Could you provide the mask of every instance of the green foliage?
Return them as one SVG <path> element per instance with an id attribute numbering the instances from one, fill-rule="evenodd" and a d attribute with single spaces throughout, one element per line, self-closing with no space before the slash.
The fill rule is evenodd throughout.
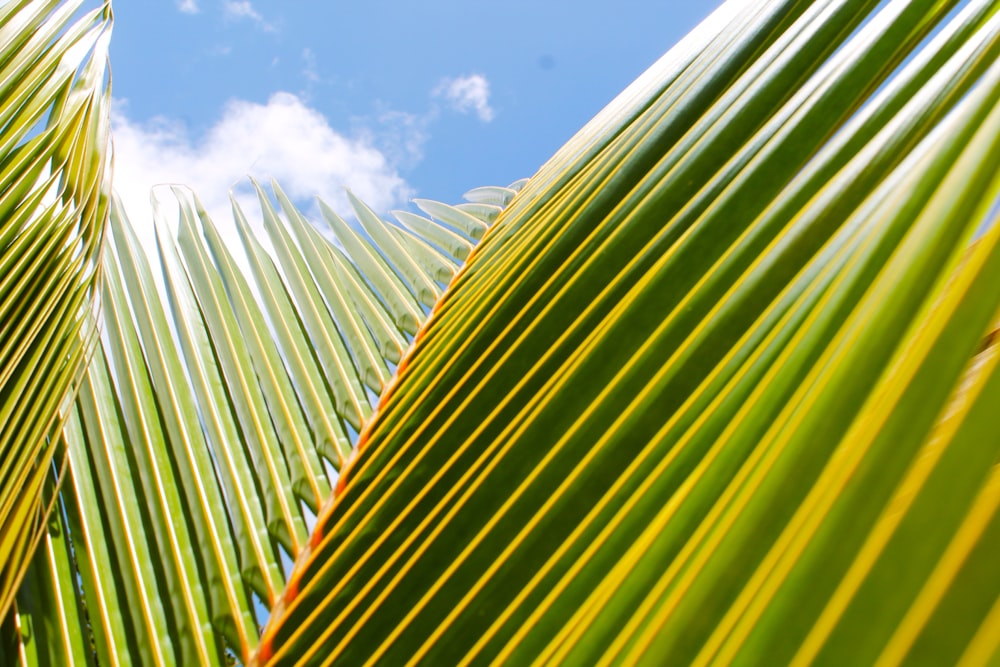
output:
<path id="1" fill-rule="evenodd" d="M 471 191 L 459 207 L 418 200 L 428 218 L 402 211 L 388 224 L 352 197 L 357 224 L 348 224 L 320 202 L 325 236 L 274 186 L 278 207 L 259 185 L 260 225 L 233 205 L 240 250 L 232 248 L 189 192 L 176 188 L 177 216 L 156 208 L 158 255 L 150 261 L 119 206 L 111 211 L 103 261 L 104 331 L 72 405 L 72 386 L 34 391 L 50 423 L 66 427 L 23 461 L 38 483 L 0 488 L 34 508 L 57 489 L 49 459 L 69 461 L 56 508 L 0 637 L 0 663 L 225 664 L 232 652 L 249 664 L 649 663 L 654 664 L 990 664 L 1000 657 L 1000 421 L 1000 344 L 1000 225 L 994 224 L 1000 188 L 1000 19 L 997 2 L 921 0 L 730 0 L 650 69 L 527 181 Z M 63 323 L 80 351 L 94 335 Z M 19 308 L 26 296 L 0 292 L 0 307 Z M 44 349 L 28 341 L 18 348 L 25 364 Z M 103 174 L 95 168 L 87 192 L 98 192 Z M 271 610 L 261 632 L 257 608 Z M 12 193 L 0 205 L 21 206 Z"/>
<path id="2" fill-rule="evenodd" d="M 99 259 L 110 194 L 108 131 L 109 90 L 104 74 L 111 16 L 109 2 L 73 21 L 81 1 L 11 0 L 0 6 L 0 347 L 0 618 L 6 616 L 29 558 L 43 535 L 55 488 L 45 482 L 52 464 L 62 470 L 63 458 L 54 460 L 56 438 L 62 427 L 61 411 L 83 372 L 97 332 Z"/>
<path id="3" fill-rule="evenodd" d="M 983 662 L 996 650 L 998 577 L 982 574 L 996 524 L 997 452 L 995 348 L 981 345 L 1000 304 L 996 225 L 969 249 L 998 199 L 999 77 L 996 3 L 972 3 L 914 55 L 914 50 L 952 7 L 944 2 L 894 2 L 869 17 L 876 2 L 730 4 L 715 23 L 678 47 L 529 182 L 486 237 L 422 334 L 395 390 L 366 431 L 343 491 L 321 515 L 308 553 L 292 574 L 284 605 L 265 631 L 258 664 L 537 662 L 689 664 L 820 662 L 841 665 L 933 657 L 932 663 Z"/>

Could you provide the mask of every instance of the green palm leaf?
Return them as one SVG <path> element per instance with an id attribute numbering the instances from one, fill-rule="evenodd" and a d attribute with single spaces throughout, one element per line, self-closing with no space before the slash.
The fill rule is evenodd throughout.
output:
<path id="1" fill-rule="evenodd" d="M 292 573 L 284 603 L 265 631 L 259 664 L 534 662 L 775 663 L 818 658 L 835 665 L 901 660 L 922 641 L 941 664 L 994 651 L 990 610 L 1000 591 L 993 576 L 978 590 L 954 591 L 960 614 L 937 612 L 943 589 L 919 595 L 924 578 L 959 577 L 987 547 L 994 512 L 990 482 L 999 432 L 979 421 L 996 399 L 980 387 L 993 381 L 991 372 L 968 370 L 999 307 L 996 226 L 966 250 L 998 199 L 997 27 L 994 3 L 972 3 L 898 72 L 893 71 L 952 9 L 947 3 L 894 2 L 868 18 L 878 2 L 748 4 L 694 52 L 683 45 L 530 181 L 486 237 L 424 331 L 395 389 L 365 433 L 342 493 L 321 513 L 310 551 Z M 919 564 L 912 560 L 913 535 L 936 533 Z M 933 508 L 954 497 L 953 474 L 962 478 L 964 498 L 948 513 Z M 891 588 L 906 567 L 909 587 Z M 874 604 L 876 590 L 893 604 Z"/>
<path id="2" fill-rule="evenodd" d="M 82 3 L 46 0 L 16 0 L 0 5 L 0 183 L 0 617 L 6 616 L 30 555 L 41 538 L 54 487 L 45 483 L 55 455 L 55 437 L 63 427 L 58 411 L 72 395 L 92 349 L 98 314 L 99 255 L 110 187 L 107 136 L 109 92 L 104 73 L 110 20 L 110 3 L 73 20 Z"/>
<path id="3" fill-rule="evenodd" d="M 151 262 L 120 207 L 113 207 L 103 269 L 104 330 L 74 404 L 46 403 L 63 437 L 42 442 L 69 463 L 56 507 L 0 636 L 0 663 L 224 664 L 229 653 L 250 664 L 666 663 L 989 664 L 1000 652 L 1000 507 L 997 320 L 1000 315 L 1000 176 L 1000 16 L 996 2 L 916 0 L 732 0 L 721 7 L 581 131 L 530 180 L 470 191 L 457 207 L 418 199 L 423 216 L 401 210 L 389 224 L 351 196 L 357 222 L 347 222 L 321 202 L 322 232 L 274 185 L 272 196 L 255 182 L 263 220 L 257 226 L 233 203 L 240 248 L 229 247 L 192 194 L 176 187 L 177 215 L 155 206 L 158 254 Z M 60 479 L 46 467 L 36 474 L 38 497 L 51 497 Z"/>
<path id="4" fill-rule="evenodd" d="M 234 202 L 234 213 L 246 260 L 244 270 L 196 199 L 182 188 L 172 191 L 179 205 L 176 226 L 161 205 L 154 208 L 164 289 L 157 287 L 152 265 L 119 204 L 113 206 L 105 265 L 105 331 L 68 421 L 62 444 L 70 459 L 68 479 L 44 549 L 35 562 L 7 630 L 18 652 L 31 656 L 28 665 L 52 655 L 69 662 L 90 659 L 79 647 L 91 645 L 100 664 L 225 664 L 227 649 L 246 662 L 258 641 L 257 617 L 279 602 L 288 564 L 307 549 L 309 522 L 331 496 L 331 482 L 351 451 L 352 435 L 371 414 L 373 392 L 382 390 L 410 337 L 426 316 L 417 299 L 435 301 L 458 263 L 433 240 L 450 237 L 467 252 L 473 242 L 459 231 L 411 214 L 430 240 L 380 220 L 358 200 L 353 200 L 363 233 L 323 208 L 348 253 L 324 238 L 274 185 L 281 213 L 258 185 L 268 252 Z M 58 537 L 69 535 L 77 557 L 78 582 L 70 565 L 53 566 L 67 546 Z M 53 616 L 53 611 L 84 606 L 87 614 Z M 458 210 L 440 204 L 441 212 L 459 215 Z"/>

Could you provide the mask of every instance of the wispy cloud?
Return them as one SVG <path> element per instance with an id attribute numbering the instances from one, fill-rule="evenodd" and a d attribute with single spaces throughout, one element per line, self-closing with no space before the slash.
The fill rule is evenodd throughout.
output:
<path id="1" fill-rule="evenodd" d="M 367 139 L 385 155 L 392 164 L 403 170 L 412 169 L 423 160 L 425 147 L 431 139 L 431 131 L 435 123 L 439 121 L 445 108 L 464 113 L 474 112 L 482 122 L 490 122 L 496 114 L 489 102 L 490 94 L 488 79 L 481 74 L 472 75 L 443 79 L 430 93 L 432 102 L 425 112 L 419 113 L 397 110 L 377 102 L 377 112 L 373 116 L 357 117 L 352 121 L 356 134 Z M 302 56 L 307 59 L 310 54 L 307 49 Z"/>
<path id="2" fill-rule="evenodd" d="M 429 129 L 437 116 L 435 111 L 419 114 L 385 108 L 373 117 L 355 119 L 355 125 L 358 136 L 364 137 L 380 150 L 392 164 L 403 170 L 413 169 L 424 158 L 424 147 L 430 138 Z"/>
<path id="3" fill-rule="evenodd" d="M 495 113 L 489 102 L 490 94 L 490 85 L 486 77 L 480 74 L 444 79 L 433 91 L 433 95 L 445 99 L 451 108 L 462 113 L 475 112 L 481 121 L 490 122 L 494 117 Z"/>
<path id="4" fill-rule="evenodd" d="M 305 79 L 310 82 L 315 83 L 320 81 L 320 77 L 318 71 L 316 55 L 310 48 L 304 48 L 301 54 L 303 65 L 302 73 Z"/>
<path id="5" fill-rule="evenodd" d="M 249 174 L 263 181 L 273 176 L 297 203 L 309 210 L 317 194 L 339 211 L 349 212 L 343 187 L 348 187 L 378 212 L 402 205 L 413 193 L 390 157 L 377 147 L 372 138 L 361 133 L 349 135 L 336 131 L 321 113 L 305 104 L 298 96 L 285 92 L 274 94 L 265 105 L 236 99 L 227 105 L 220 119 L 202 136 L 192 137 L 186 125 L 163 117 L 140 123 L 128 118 L 127 104 L 117 103 L 112 114 L 116 166 L 115 185 L 134 224 L 145 231 L 147 247 L 151 247 L 149 189 L 156 184 L 179 183 L 192 186 L 225 235 L 234 234 L 228 192 L 236 184 L 234 194 L 251 218 L 256 217 L 257 203 L 245 176 Z M 169 200 L 169 192 L 159 192 L 159 198 Z"/>
<path id="6" fill-rule="evenodd" d="M 277 29 L 269 22 L 257 11 L 249 0 L 225 0 L 223 7 L 226 18 L 234 20 L 246 19 L 251 21 L 264 31 L 272 32 Z"/>
<path id="7" fill-rule="evenodd" d="M 177 5 L 180 12 L 188 14 L 196 14 L 200 12 L 200 10 L 196 0 L 178 0 Z"/>

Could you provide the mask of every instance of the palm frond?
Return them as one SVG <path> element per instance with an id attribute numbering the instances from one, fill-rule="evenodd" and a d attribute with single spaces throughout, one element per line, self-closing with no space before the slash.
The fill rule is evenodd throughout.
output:
<path id="1" fill-rule="evenodd" d="M 260 239 L 234 199 L 234 216 L 245 259 L 238 259 L 192 193 L 178 187 L 172 191 L 178 202 L 176 231 L 162 205 L 154 207 L 158 248 L 156 262 L 150 263 L 119 203 L 113 206 L 105 265 L 105 331 L 67 423 L 62 444 L 71 462 L 44 553 L 35 561 L 8 631 L 15 642 L 8 657 L 49 653 L 79 659 L 79 647 L 93 645 L 99 664 L 225 664 L 227 649 L 245 662 L 258 642 L 257 619 L 279 600 L 288 566 L 305 550 L 314 513 L 331 498 L 331 483 L 350 455 L 353 441 L 427 313 L 424 302 L 435 303 L 459 263 L 437 240 L 450 239 L 467 252 L 474 242 L 460 231 L 414 214 L 399 215 L 427 232 L 427 238 L 382 220 L 352 195 L 359 228 L 348 224 L 323 203 L 319 204 L 341 247 L 324 237 L 274 184 L 281 212 L 257 183 L 263 221 Z M 80 581 L 62 576 L 75 570 L 51 557 L 67 549 L 57 536 L 69 534 Z M 58 617 L 56 611 L 83 606 L 87 614 Z M 164 287 L 159 289 L 153 273 L 160 266 Z"/>
<path id="2" fill-rule="evenodd" d="M 833 1 L 729 3 L 552 158 L 499 217 L 423 330 L 395 388 L 366 430 L 335 500 L 321 511 L 308 551 L 296 562 L 283 601 L 265 630 L 255 664 L 551 663 L 752 664 L 893 664 L 917 655 L 937 665 L 996 660 L 1000 577 L 992 561 L 1000 524 L 996 463 L 1000 448 L 995 343 L 982 347 L 1000 312 L 1000 226 L 994 224 L 1000 189 L 1000 20 L 995 3 L 889 2 Z M 489 191 L 476 200 L 503 202 L 502 192 Z"/>
<path id="3" fill-rule="evenodd" d="M 677 663 L 988 664 L 1000 653 L 1000 472 L 1000 344 L 1000 224 L 1000 14 L 993 0 L 730 0 L 683 40 L 525 182 L 471 190 L 456 207 L 423 200 L 388 224 L 352 196 L 356 223 L 318 203 L 325 229 L 316 229 L 275 184 L 272 195 L 256 183 L 262 223 L 253 226 L 234 201 L 236 250 L 188 191 L 176 187 L 177 216 L 155 207 L 158 253 L 151 263 L 119 206 L 112 206 L 102 294 L 105 327 L 73 404 L 38 384 L 39 411 L 65 427 L 60 438 L 41 438 L 49 457 L 69 461 L 63 479 L 45 457 L 29 460 L 36 499 L 60 494 L 0 635 L 0 664 L 225 664 L 228 652 L 251 664 Z M 78 320 L 59 330 L 84 352 L 95 335 Z M 29 365 L 48 349 L 9 347 Z M 5 302 L 0 308 L 36 307 L 24 294 Z M 23 1 L 0 8 L 50 7 L 60 3 Z M 89 18 L 99 44 L 101 14 Z"/>
<path id="4" fill-rule="evenodd" d="M 110 192 L 107 137 L 109 94 L 105 71 L 111 16 L 108 2 L 76 19 L 82 1 L 14 0 L 0 7 L 0 280 L 0 619 L 7 615 L 31 554 L 42 537 L 56 487 L 46 482 L 52 464 L 61 469 L 64 459 L 55 457 L 57 435 L 63 426 L 58 412 L 71 398 L 92 350 L 98 314 L 99 257 Z"/>

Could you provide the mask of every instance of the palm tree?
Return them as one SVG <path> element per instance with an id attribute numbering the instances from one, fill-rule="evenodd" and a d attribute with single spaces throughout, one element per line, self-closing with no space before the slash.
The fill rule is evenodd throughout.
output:
<path id="1" fill-rule="evenodd" d="M 76 3 L 11 0 L 3 8 L 4 78 L 48 95 L 4 96 L 0 307 L 67 314 L 7 333 L 22 319 L 0 319 L 0 408 L 20 421 L 0 421 L 0 543 L 5 601 L 17 594 L 0 637 L 0 663 L 215 664 L 234 657 L 249 664 L 542 662 L 990 664 L 1000 657 L 1000 421 L 1000 346 L 994 333 L 1000 309 L 1000 172 L 1000 3 L 917 0 L 730 0 L 663 57 L 526 182 L 474 191 L 463 206 L 418 202 L 428 218 L 403 211 L 389 224 L 354 199 L 356 226 L 321 205 L 327 234 L 310 224 L 279 188 L 258 187 L 262 236 L 233 203 L 244 259 L 225 245 L 194 194 L 176 187 L 177 214 L 157 209 L 158 257 L 151 265 L 104 178 L 107 94 L 101 73 L 109 5 L 66 28 Z M 19 259 L 60 248 L 59 265 Z M 102 329 L 95 343 L 93 304 L 100 294 Z M 55 66 L 86 53 L 82 68 Z"/>

